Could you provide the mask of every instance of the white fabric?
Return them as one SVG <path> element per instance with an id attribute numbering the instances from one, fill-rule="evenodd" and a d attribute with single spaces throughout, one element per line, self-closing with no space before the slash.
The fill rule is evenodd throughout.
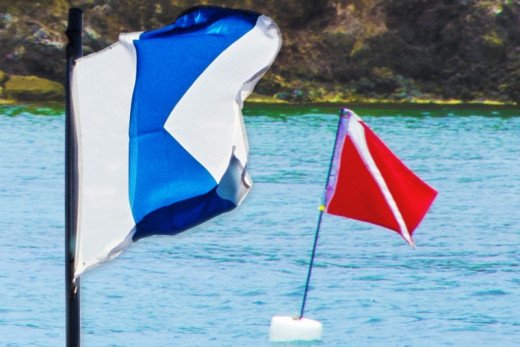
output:
<path id="1" fill-rule="evenodd" d="M 252 185 L 250 177 L 238 159 L 233 155 L 226 172 L 223 176 L 217 188 L 217 192 L 218 196 L 229 201 L 233 202 L 235 206 L 239 206 L 248 193 Z"/>
<path id="2" fill-rule="evenodd" d="M 281 35 L 275 23 L 269 18 L 265 16 L 259 16 L 255 27 L 220 54 L 197 79 L 177 104 L 165 123 L 164 128 L 198 161 L 208 170 L 218 183 L 226 171 L 234 146 L 237 159 L 245 166 L 247 155 L 247 143 L 245 139 L 241 112 L 243 99 L 250 94 L 254 85 L 272 63 L 281 46 Z M 219 85 L 215 87 L 215 81 L 224 81 Z M 213 109 L 208 109 L 206 105 L 214 105 Z M 237 66 L 237 61 L 244 62 Z M 198 141 L 205 138 L 208 141 Z M 250 80 L 252 75 L 256 76 Z"/>
<path id="3" fill-rule="evenodd" d="M 392 212 L 398 223 L 403 237 L 410 245 L 415 246 L 404 220 L 392 194 L 389 189 L 383 176 L 382 175 L 369 150 L 366 140 L 364 127 L 360 123 L 361 119 L 351 111 L 352 115 L 348 123 L 348 131 L 354 144 L 359 152 L 361 157 L 367 168 L 375 180 Z"/>
<path id="4" fill-rule="evenodd" d="M 75 276 L 78 276 L 88 268 L 115 257 L 131 239 L 134 222 L 129 203 L 128 176 L 129 141 L 128 134 L 130 109 L 135 79 L 136 54 L 132 40 L 138 37 L 139 33 L 120 35 L 120 41 L 99 52 L 77 60 L 73 71 L 72 82 L 73 109 L 79 145 L 78 152 L 78 173 L 79 177 L 78 196 L 78 217 L 76 247 L 76 261 Z"/>

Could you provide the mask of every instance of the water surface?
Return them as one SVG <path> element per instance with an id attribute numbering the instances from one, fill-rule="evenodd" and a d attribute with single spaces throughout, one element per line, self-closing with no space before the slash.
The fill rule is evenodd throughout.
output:
<path id="1" fill-rule="evenodd" d="M 520 212 L 520 110 L 451 108 L 418 109 L 356 108 L 357 112 L 403 161 L 440 192 L 428 215 L 415 233 L 417 248 L 413 250 L 396 234 L 371 225 L 332 216 L 324 218 L 307 306 L 307 317 L 320 320 L 324 326 L 324 340 L 304 346 L 465 346 L 473 344 L 492 346 L 516 346 L 520 335 Z M 153 237 L 139 241 L 116 260 L 85 274 L 82 280 L 82 309 L 83 341 L 85 346 L 270 346 L 267 329 L 272 315 L 298 313 L 316 221 L 337 121 L 336 107 L 249 106 L 245 111 L 250 144 L 250 170 L 256 185 L 241 207 L 176 237 Z M 64 117 L 58 108 L 17 106 L 0 108 L 0 346 L 64 346 L 63 193 Z"/>

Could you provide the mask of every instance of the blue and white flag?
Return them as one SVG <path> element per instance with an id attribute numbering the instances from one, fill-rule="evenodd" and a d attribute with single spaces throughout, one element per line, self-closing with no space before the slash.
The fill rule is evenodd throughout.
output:
<path id="1" fill-rule="evenodd" d="M 244 100 L 273 62 L 281 47 L 281 35 L 277 26 L 270 18 L 253 12 L 210 7 L 198 7 L 183 14 L 173 24 L 157 30 L 120 35 L 119 41 L 104 50 L 78 59 L 73 70 L 72 83 L 73 110 L 78 144 L 78 214 L 75 276 L 79 275 L 87 269 L 116 256 L 129 244 L 143 237 L 160 234 L 174 235 L 238 206 L 251 188 L 252 182 L 246 170 L 248 147 L 246 133 L 241 112 Z"/>

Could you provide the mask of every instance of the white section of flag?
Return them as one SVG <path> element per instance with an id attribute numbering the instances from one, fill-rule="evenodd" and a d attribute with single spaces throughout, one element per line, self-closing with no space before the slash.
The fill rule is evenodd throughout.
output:
<path id="1" fill-rule="evenodd" d="M 128 179 L 129 145 L 129 119 L 136 72 L 136 52 L 132 42 L 140 33 L 120 35 L 120 41 L 99 52 L 77 60 L 73 70 L 72 85 L 73 110 L 79 146 L 78 151 L 78 214 L 75 276 L 78 276 L 87 269 L 116 256 L 131 239 L 134 222 L 129 202 Z"/>
<path id="2" fill-rule="evenodd" d="M 206 69 L 193 84 L 178 103 L 163 126 L 181 145 L 187 151 L 208 170 L 215 180 L 219 182 L 226 170 L 234 147 L 235 156 L 245 166 L 247 157 L 247 144 L 244 140 L 241 116 L 242 101 L 251 91 L 254 85 L 272 63 L 281 46 L 281 35 L 275 23 L 269 18 L 265 16 L 260 16 L 257 21 L 256 26 L 220 54 Z M 207 105 L 212 105 L 212 109 L 208 109 Z"/>

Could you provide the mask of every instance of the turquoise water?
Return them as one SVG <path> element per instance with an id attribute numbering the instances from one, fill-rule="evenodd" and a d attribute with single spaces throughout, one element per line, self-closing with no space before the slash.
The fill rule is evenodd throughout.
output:
<path id="1" fill-rule="evenodd" d="M 396 234 L 371 225 L 332 216 L 325 217 L 305 315 L 324 323 L 324 341 L 300 345 L 308 346 L 517 346 L 520 330 L 520 111 L 499 109 L 395 109 L 357 108 L 358 113 L 410 167 L 440 192 L 428 216 L 415 233 L 417 248 L 413 250 Z M 246 121 L 251 147 L 250 168 L 255 184 L 252 193 L 238 209 L 175 237 L 154 237 L 141 240 L 114 261 L 85 274 L 82 280 L 82 321 L 84 346 L 274 346 L 267 341 L 271 316 L 295 314 L 299 309 L 316 220 L 337 120 L 335 107 L 324 108 L 266 107 L 246 108 Z M 63 239 L 63 144 L 64 118 L 60 109 L 45 108 L 2 107 L 0 113 L 0 346 L 64 346 Z"/>

